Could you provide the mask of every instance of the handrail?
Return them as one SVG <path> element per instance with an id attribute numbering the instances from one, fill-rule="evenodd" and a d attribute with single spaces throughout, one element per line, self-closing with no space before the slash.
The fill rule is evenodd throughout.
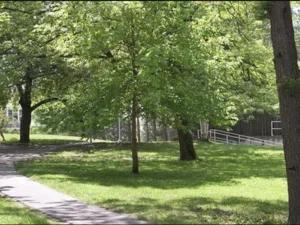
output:
<path id="1" fill-rule="evenodd" d="M 283 128 L 274 128 L 274 123 L 281 123 L 281 121 L 271 121 L 271 136 L 274 136 L 273 130 L 280 130 Z"/>
<path id="2" fill-rule="evenodd" d="M 250 139 L 261 141 L 265 139 L 263 139 L 255 138 L 250 136 L 242 135 L 235 133 L 228 132 L 220 130 L 214 129 L 209 130 L 212 131 L 210 130 L 215 131 L 217 131 L 219 133 L 224 133 L 229 135 L 230 136 L 234 137 L 234 135 L 239 136 L 242 138 L 245 137 L 247 139 L 252 138 Z M 266 140 L 264 141 L 269 141 L 267 140 Z M 268 142 L 273 142 L 271 141 L 270 141 Z"/>
<path id="3" fill-rule="evenodd" d="M 270 141 L 262 139 L 255 138 L 244 136 L 248 138 L 240 137 L 243 135 L 237 136 L 231 135 L 225 134 L 227 135 L 223 134 L 220 134 L 222 135 L 230 137 L 235 138 L 242 140 L 247 140 L 245 141 L 250 140 L 256 142 L 262 142 L 262 141 L 266 143 L 273 143 L 273 141 Z"/>
<path id="4" fill-rule="evenodd" d="M 237 144 L 246 144 L 246 142 L 249 142 L 251 145 L 256 144 L 266 145 L 273 146 L 282 146 L 282 143 L 278 143 L 280 142 L 266 140 L 238 134 L 225 131 L 218 130 L 214 129 L 210 129 L 212 130 L 209 130 L 209 138 L 215 141 L 223 142 L 224 143 L 229 144 L 233 144 L 234 141 Z M 217 135 L 220 136 L 224 136 L 224 138 L 217 137 Z M 228 138 L 235 139 L 237 140 L 231 140 Z"/>

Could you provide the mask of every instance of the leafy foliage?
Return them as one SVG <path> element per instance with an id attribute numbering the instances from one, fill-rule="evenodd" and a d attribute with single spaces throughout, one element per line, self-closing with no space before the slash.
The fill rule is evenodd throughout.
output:
<path id="1" fill-rule="evenodd" d="M 202 119 L 208 119 L 217 125 L 223 126 L 234 124 L 236 120 L 244 115 L 250 115 L 256 111 L 269 111 L 276 112 L 277 95 L 275 90 L 274 73 L 271 63 L 271 51 L 269 43 L 265 41 L 266 32 L 265 23 L 257 18 L 252 11 L 255 7 L 255 3 L 227 2 L 223 4 L 215 3 L 181 2 L 167 2 L 158 4 L 150 2 L 106 2 L 88 3 L 81 2 L 80 12 L 70 3 L 65 3 L 64 12 L 68 14 L 65 24 L 79 33 L 73 41 L 69 49 L 64 46 L 58 50 L 65 54 L 77 52 L 84 61 L 88 61 L 88 67 L 92 75 L 84 83 L 77 85 L 74 91 L 69 93 L 69 99 L 61 111 L 61 122 L 63 117 L 71 119 L 73 125 L 78 117 L 84 131 L 89 127 L 102 127 L 110 122 L 116 121 L 117 115 L 130 113 L 132 94 L 136 93 L 139 104 L 139 114 L 148 119 L 159 118 L 166 123 L 180 127 L 178 116 L 189 118 L 192 124 Z M 132 59 L 135 60 L 137 76 L 132 73 Z"/>
<path id="2" fill-rule="evenodd" d="M 257 17 L 257 2 L 225 2 L 221 4 L 217 2 L 170 2 L 150 2 L 37 2 L 33 4 L 23 4 L 16 2 L 4 2 L 1 11 L 11 19 L 9 23 L 1 23 L 3 31 L 1 38 L 3 55 L 1 83 L 8 85 L 22 85 L 28 77 L 34 80 L 32 86 L 32 99 L 33 105 L 48 98 L 61 98 L 63 102 L 43 106 L 37 113 L 40 122 L 53 130 L 88 133 L 101 132 L 104 127 L 116 122 L 118 117 L 124 115 L 125 120 L 133 113 L 131 104 L 134 96 L 138 104 L 137 115 L 149 120 L 158 119 L 161 123 L 184 129 L 179 120 L 185 118 L 189 120 L 187 130 L 203 119 L 224 128 L 232 126 L 238 119 L 247 118 L 256 111 L 278 113 L 278 105 L 270 41 L 267 33 L 268 25 L 263 18 Z M 16 86 L 11 86 L 13 93 L 18 94 Z"/>

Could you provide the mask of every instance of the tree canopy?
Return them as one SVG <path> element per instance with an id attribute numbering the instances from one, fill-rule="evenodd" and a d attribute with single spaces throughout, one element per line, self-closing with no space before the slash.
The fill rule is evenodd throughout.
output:
<path id="1" fill-rule="evenodd" d="M 15 95 L 23 109 L 21 128 L 21 141 L 29 142 L 29 130 L 32 112 L 38 108 L 39 121 L 51 128 L 72 132 L 77 131 L 84 133 L 99 132 L 105 127 L 116 122 L 118 118 L 130 118 L 131 124 L 133 158 L 137 164 L 136 133 L 136 118 L 143 118 L 148 121 L 156 118 L 162 123 L 173 127 L 183 134 L 189 136 L 189 131 L 201 120 L 207 120 L 216 126 L 227 128 L 235 124 L 238 119 L 247 118 L 257 111 L 278 113 L 278 104 L 272 59 L 271 43 L 267 35 L 269 25 L 264 19 L 257 16 L 256 2 L 209 2 L 178 1 L 158 2 L 65 2 L 7 2 L 2 3 L 0 10 L 2 20 L 0 38 L 2 42 L 1 83 Z M 62 100 L 51 104 L 45 103 Z"/>

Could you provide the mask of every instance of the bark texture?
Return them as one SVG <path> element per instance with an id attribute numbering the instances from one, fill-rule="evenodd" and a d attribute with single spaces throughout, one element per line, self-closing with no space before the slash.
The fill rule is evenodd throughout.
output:
<path id="1" fill-rule="evenodd" d="M 138 161 L 137 144 L 137 119 L 136 121 L 137 115 L 137 111 L 138 103 L 135 95 L 134 95 L 132 103 L 132 113 L 131 118 L 132 124 L 131 129 L 132 127 L 131 133 L 132 139 L 131 143 L 132 157 L 132 173 L 138 174 L 139 172 Z"/>
<path id="2" fill-rule="evenodd" d="M 137 128 L 138 142 L 140 143 L 141 142 L 141 138 L 140 127 L 140 121 L 138 116 L 137 119 Z"/>
<path id="3" fill-rule="evenodd" d="M 128 142 L 131 143 L 132 136 L 131 133 L 131 119 L 129 119 L 127 123 L 128 131 L 127 135 L 128 133 Z"/>
<path id="4" fill-rule="evenodd" d="M 146 119 L 145 125 L 146 129 L 145 127 L 146 131 L 146 142 L 149 142 L 150 141 L 149 128 L 148 122 Z"/>
<path id="5" fill-rule="evenodd" d="M 164 141 L 169 141 L 169 134 L 168 129 L 168 125 L 164 125 L 163 128 L 163 135 Z"/>
<path id="6" fill-rule="evenodd" d="M 180 160 L 194 160 L 198 159 L 193 143 L 193 137 L 191 132 L 189 131 L 191 130 L 184 130 L 178 129 L 178 137 L 180 148 Z M 183 127 L 184 126 L 188 125 L 188 121 L 184 120 L 182 122 Z"/>
<path id="7" fill-rule="evenodd" d="M 299 70 L 297 63 L 297 52 L 294 37 L 294 33 L 291 14 L 290 2 L 280 1 L 272 1 L 272 5 L 270 13 L 271 27 L 271 34 L 274 53 L 274 62 L 276 73 L 276 77 L 278 89 L 282 127 L 283 140 L 287 179 L 288 184 L 289 210 L 288 224 L 300 224 L 300 143 L 300 93 Z"/>
<path id="8" fill-rule="evenodd" d="M 154 141 L 158 140 L 156 139 L 157 133 L 156 124 L 156 120 L 153 120 L 153 141 Z"/>
<path id="9" fill-rule="evenodd" d="M 30 141 L 30 133 L 31 115 L 31 108 L 26 106 L 22 107 L 22 114 L 20 128 L 20 142 L 23 143 L 29 143 Z"/>
<path id="10" fill-rule="evenodd" d="M 32 80 L 30 76 L 26 76 L 25 85 L 24 90 L 21 85 L 18 85 L 19 96 L 20 96 L 19 100 L 19 104 L 20 104 L 22 108 L 22 112 L 20 128 L 20 142 L 23 143 L 29 143 L 30 141 L 30 133 L 31 115 L 32 111 L 31 106 L 31 100 L 32 84 Z"/>

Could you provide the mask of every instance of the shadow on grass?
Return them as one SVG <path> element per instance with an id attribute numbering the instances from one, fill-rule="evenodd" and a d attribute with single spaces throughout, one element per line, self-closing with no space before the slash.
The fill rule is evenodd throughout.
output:
<path id="1" fill-rule="evenodd" d="M 105 186 L 112 186 L 116 185 L 136 188 L 146 186 L 163 189 L 187 188 L 210 184 L 227 185 L 229 184 L 234 185 L 235 179 L 256 177 L 267 178 L 285 178 L 284 162 L 283 157 L 282 150 L 253 147 L 245 147 L 229 146 L 209 144 L 202 144 L 197 146 L 198 154 L 202 161 L 178 161 L 178 145 L 173 143 L 161 144 L 147 144 L 139 145 L 140 150 L 139 154 L 140 160 L 140 175 L 134 176 L 130 173 L 131 169 L 131 154 L 128 146 L 119 145 L 104 143 L 92 147 L 82 147 L 75 149 L 67 149 L 66 152 L 71 154 L 66 156 L 54 154 L 44 159 L 25 163 L 17 163 L 17 169 L 27 176 L 38 175 L 54 175 L 49 179 L 65 179 L 54 176 L 58 174 L 67 176 L 67 180 L 71 180 L 81 183 L 93 183 Z"/>
<path id="2" fill-rule="evenodd" d="M 5 197 L 1 196 L 0 203 L 0 224 L 50 224 L 45 216 L 43 216 L 37 213 L 31 212 L 28 208 L 20 206 L 13 202 L 9 199 Z"/>
<path id="3" fill-rule="evenodd" d="M 168 201 L 163 204 L 154 199 L 148 198 L 140 198 L 135 201 L 130 203 L 117 199 L 112 199 L 97 203 L 121 212 L 125 212 L 129 213 L 142 212 L 141 219 L 145 220 L 154 219 L 151 223 L 160 224 L 185 224 L 190 220 L 195 221 L 199 224 L 262 224 L 273 224 L 284 223 L 287 217 L 287 203 L 283 201 L 264 202 L 262 201 L 240 197 L 234 197 L 226 198 L 220 202 L 210 198 L 197 197 L 193 198 L 184 198 Z M 232 207 L 228 210 L 228 205 L 236 207 L 233 209 Z M 158 216 L 153 217 L 154 213 Z"/>

